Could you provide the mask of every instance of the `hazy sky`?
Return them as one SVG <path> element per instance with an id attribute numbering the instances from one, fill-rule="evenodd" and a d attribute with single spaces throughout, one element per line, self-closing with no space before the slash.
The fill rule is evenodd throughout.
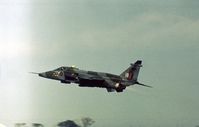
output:
<path id="1" fill-rule="evenodd" d="M 54 125 L 58 122 L 68 119 L 78 119 L 85 116 L 93 118 L 96 122 L 92 127 L 146 126 L 150 127 L 159 126 L 164 127 L 169 126 L 173 127 L 180 126 L 185 127 L 199 125 L 199 99 L 199 82 L 198 77 L 199 71 L 198 67 L 199 59 L 199 35 L 199 1 L 195 0 L 149 0 L 54 0 L 2 0 L 0 3 L 0 123 L 8 124 L 12 124 L 16 122 L 41 122 L 50 126 Z M 46 79 L 27 73 L 31 71 L 41 72 L 54 69 L 60 66 L 70 66 L 75 65 L 81 69 L 101 71 L 119 74 L 129 66 L 129 63 L 135 62 L 138 59 L 143 60 L 143 67 L 140 72 L 139 81 L 154 87 L 153 89 L 138 86 L 134 86 L 121 93 L 107 93 L 106 89 L 90 88 L 81 88 L 74 84 L 69 85 L 59 83 L 61 82 Z"/>

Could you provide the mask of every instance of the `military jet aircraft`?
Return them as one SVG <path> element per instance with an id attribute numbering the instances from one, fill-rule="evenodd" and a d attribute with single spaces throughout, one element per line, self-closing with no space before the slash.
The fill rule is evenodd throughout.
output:
<path id="1" fill-rule="evenodd" d="M 134 63 L 135 64 L 130 64 L 130 67 L 125 70 L 124 72 L 119 75 L 115 75 L 113 74 L 100 72 L 90 71 L 81 70 L 75 67 L 60 67 L 54 70 L 41 73 L 36 73 L 32 72 L 32 73 L 37 74 L 42 77 L 56 80 L 60 81 L 62 83 L 71 84 L 69 83 L 74 83 L 79 84 L 80 87 L 93 87 L 106 88 L 108 92 L 115 92 L 113 91 L 119 92 L 123 92 L 124 89 L 129 86 L 137 84 L 138 85 L 149 87 L 152 87 L 150 86 L 139 83 L 137 79 L 138 77 L 139 71 L 142 66 L 142 62 L 143 61 L 139 60 Z"/>

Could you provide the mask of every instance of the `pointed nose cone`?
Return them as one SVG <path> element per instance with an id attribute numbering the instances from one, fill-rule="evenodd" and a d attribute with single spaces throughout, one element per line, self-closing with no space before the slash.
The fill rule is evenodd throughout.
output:
<path id="1" fill-rule="evenodd" d="M 43 73 L 39 73 L 39 76 L 43 77 L 47 77 L 45 72 Z"/>

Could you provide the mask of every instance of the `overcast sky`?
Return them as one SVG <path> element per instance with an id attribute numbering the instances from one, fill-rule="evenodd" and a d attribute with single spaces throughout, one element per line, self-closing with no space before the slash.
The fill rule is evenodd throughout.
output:
<path id="1" fill-rule="evenodd" d="M 199 124 L 199 103 L 198 99 L 199 95 L 198 65 L 199 47 L 199 14 L 199 1 L 195 0 L 169 0 L 165 1 L 159 0 L 117 0 L 41 0 L 4 0 L 0 2 L 0 123 L 9 125 L 18 122 L 41 122 L 50 126 L 54 125 L 58 122 L 68 119 L 78 119 L 85 116 L 93 118 L 96 122 L 93 127 L 146 126 L 150 127 L 159 126 L 164 127 L 169 126 L 173 127 L 180 126 L 184 127 L 188 126 L 192 127 Z M 140 71 L 139 77 L 139 81 L 154 87 L 153 89 L 137 86 L 133 86 L 122 93 L 107 93 L 106 89 L 92 88 L 81 88 L 74 84 L 69 85 L 59 83 L 61 82 L 46 79 L 27 73 L 31 71 L 41 72 L 51 70 L 61 66 L 70 66 L 75 65 L 81 69 L 114 73 L 119 74 L 127 68 L 129 64 L 134 62 L 138 59 L 143 60 L 143 67 Z"/>

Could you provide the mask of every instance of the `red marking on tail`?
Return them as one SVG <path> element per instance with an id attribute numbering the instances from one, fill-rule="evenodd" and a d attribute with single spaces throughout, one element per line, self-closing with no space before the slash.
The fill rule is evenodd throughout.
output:
<path id="1" fill-rule="evenodd" d="M 127 77 L 128 80 L 132 80 L 133 74 L 134 73 L 130 72 L 128 74 L 128 79 Z"/>

